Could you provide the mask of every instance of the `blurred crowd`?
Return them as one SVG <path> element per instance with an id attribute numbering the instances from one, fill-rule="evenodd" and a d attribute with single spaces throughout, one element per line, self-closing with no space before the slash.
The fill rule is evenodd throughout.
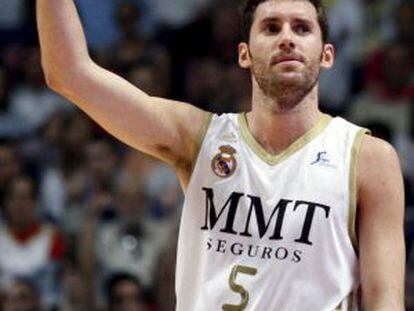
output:
<path id="1" fill-rule="evenodd" d="M 177 180 L 169 167 L 118 142 L 71 104 L 47 88 L 42 74 L 35 22 L 35 0 L 0 0 L 0 310 L 12 311 L 61 310 L 165 311 L 174 309 L 174 268 L 178 224 L 183 197 Z M 250 105 L 250 75 L 237 67 L 237 45 L 240 40 L 239 19 L 236 0 L 77 0 L 78 6 L 93 59 L 102 66 L 120 75 L 149 94 L 185 101 L 218 113 L 248 110 Z M 414 1 L 400 0 L 326 0 L 331 33 L 330 40 L 337 47 L 334 69 L 322 73 L 320 96 L 322 110 L 335 116 L 339 115 L 370 129 L 374 135 L 393 143 L 399 153 L 405 179 L 406 201 L 407 281 L 406 292 L 407 310 L 414 310 L 414 163 Z"/>

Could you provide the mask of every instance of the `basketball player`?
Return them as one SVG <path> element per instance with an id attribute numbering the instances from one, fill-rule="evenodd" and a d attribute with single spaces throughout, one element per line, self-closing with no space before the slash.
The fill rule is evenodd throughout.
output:
<path id="1" fill-rule="evenodd" d="M 208 310 L 253 310 L 257 311 L 332 310 L 403 310 L 404 245 L 403 240 L 403 191 L 401 173 L 396 153 L 386 142 L 366 135 L 366 131 L 340 118 L 332 118 L 318 110 L 318 79 L 320 70 L 330 68 L 334 61 L 334 47 L 327 42 L 326 20 L 319 0 L 247 0 L 244 9 L 245 40 L 239 46 L 239 65 L 251 71 L 252 83 L 252 111 L 241 114 L 212 115 L 187 104 L 149 96 L 126 81 L 95 64 L 89 56 L 81 25 L 72 0 L 37 0 L 38 23 L 44 69 L 49 86 L 75 103 L 112 134 L 132 147 L 152 155 L 172 165 L 176 171 L 186 196 L 179 237 L 176 284 L 177 311 Z"/>

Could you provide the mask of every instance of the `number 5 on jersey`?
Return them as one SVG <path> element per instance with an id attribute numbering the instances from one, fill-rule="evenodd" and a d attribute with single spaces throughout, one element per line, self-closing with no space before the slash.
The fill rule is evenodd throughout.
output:
<path id="1" fill-rule="evenodd" d="M 239 305 L 223 304 L 221 309 L 224 311 L 240 311 L 245 310 L 249 300 L 249 293 L 240 285 L 236 283 L 237 274 L 240 273 L 249 275 L 253 276 L 257 274 L 257 269 L 252 267 L 241 265 L 235 265 L 232 270 L 229 279 L 229 285 L 231 290 L 241 295 L 241 302 Z"/>

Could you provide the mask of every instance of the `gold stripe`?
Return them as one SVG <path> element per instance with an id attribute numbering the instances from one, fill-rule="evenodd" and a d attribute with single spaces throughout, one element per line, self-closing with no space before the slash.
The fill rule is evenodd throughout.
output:
<path id="1" fill-rule="evenodd" d="M 352 307 L 353 301 L 354 291 L 351 291 L 345 299 L 341 301 L 341 303 L 333 310 L 336 311 L 343 311 L 344 309 L 344 302 L 347 301 L 347 308 L 346 306 L 347 311 L 352 311 Z"/>
<path id="2" fill-rule="evenodd" d="M 191 176 L 195 166 L 201 147 L 208 128 L 213 116 L 213 113 L 207 112 L 205 115 L 196 137 L 194 150 L 191 163 L 191 167 L 190 176 Z"/>
<path id="3" fill-rule="evenodd" d="M 310 130 L 300 137 L 289 146 L 286 150 L 281 153 L 277 155 L 273 155 L 269 153 L 259 144 L 250 131 L 247 122 L 246 113 L 240 113 L 238 116 L 238 121 L 241 135 L 256 155 L 269 165 L 275 165 L 283 161 L 307 144 L 311 141 L 327 127 L 329 123 L 332 119 L 332 117 L 326 114 L 322 114 L 322 115 L 318 121 Z"/>
<path id="4" fill-rule="evenodd" d="M 336 311 L 342 311 L 343 302 L 342 302 L 333 310 Z"/>
<path id="5" fill-rule="evenodd" d="M 350 204 L 349 217 L 349 233 L 354 250 L 358 255 L 358 244 L 356 232 L 357 205 L 357 164 L 360 147 L 363 136 L 370 133 L 368 129 L 360 129 L 355 136 L 351 151 L 351 157 L 349 179 L 349 193 L 350 197 L 349 200 Z"/>
<path id="6" fill-rule="evenodd" d="M 354 296 L 354 291 L 352 291 L 348 296 L 348 306 L 347 311 L 352 311 L 353 300 Z"/>

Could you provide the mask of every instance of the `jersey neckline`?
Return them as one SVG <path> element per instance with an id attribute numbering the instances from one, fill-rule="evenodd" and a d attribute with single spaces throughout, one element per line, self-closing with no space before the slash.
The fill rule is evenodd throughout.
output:
<path id="1" fill-rule="evenodd" d="M 322 114 L 319 119 L 314 126 L 297 139 L 286 149 L 282 152 L 276 155 L 272 155 L 267 151 L 262 146 L 256 139 L 251 132 L 248 125 L 246 114 L 246 111 L 238 114 L 237 118 L 238 118 L 239 129 L 241 136 L 254 153 L 262 160 L 266 163 L 273 166 L 283 161 L 288 158 L 297 151 L 309 143 L 325 129 L 333 118 L 327 114 Z"/>

